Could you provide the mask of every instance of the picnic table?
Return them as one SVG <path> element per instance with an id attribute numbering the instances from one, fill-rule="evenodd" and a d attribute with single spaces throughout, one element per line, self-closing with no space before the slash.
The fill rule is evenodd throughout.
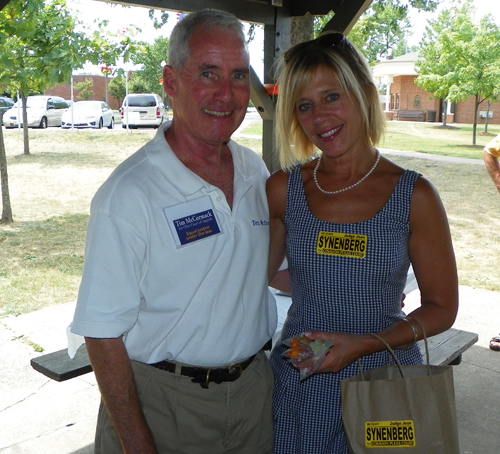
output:
<path id="1" fill-rule="evenodd" d="M 91 372 L 92 368 L 88 356 L 85 345 L 81 345 L 73 358 L 70 358 L 66 349 L 47 354 L 31 359 L 31 366 L 39 372 L 56 381 L 64 381 Z M 461 361 L 462 353 L 477 342 L 479 336 L 475 333 L 451 328 L 444 332 L 428 338 L 430 364 L 438 366 L 447 365 L 458 365 Z M 291 300 L 290 296 L 272 289 L 276 299 L 278 310 L 278 328 L 273 338 L 273 345 L 278 341 L 281 331 Z M 425 359 L 425 349 L 423 341 L 417 342 Z"/>

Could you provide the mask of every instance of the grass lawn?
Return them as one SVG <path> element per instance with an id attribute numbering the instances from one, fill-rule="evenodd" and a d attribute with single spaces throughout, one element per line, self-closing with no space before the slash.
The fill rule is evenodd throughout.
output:
<path id="1" fill-rule="evenodd" d="M 8 164 L 9 184 L 14 223 L 9 225 L 0 225 L 0 316 L 24 313 L 47 306 L 75 300 L 82 270 L 84 241 L 90 201 L 97 189 L 117 165 L 154 136 L 154 130 L 77 131 L 49 130 L 30 130 L 30 156 L 23 156 L 22 135 L 15 130 L 4 130 Z M 419 171 L 437 186 L 448 213 L 458 262 L 460 284 L 500 291 L 500 274 L 498 270 L 498 252 L 500 248 L 500 199 L 482 165 L 451 164 L 392 155 L 392 160 L 401 166 Z M 399 122 L 390 122 L 383 148 L 408 150 L 480 158 L 482 147 L 491 137 L 500 132 L 500 126 L 490 126 L 488 136 L 478 135 L 478 146 L 472 147 L 471 126 L 442 128 L 437 124 Z M 261 153 L 261 140 L 253 138 L 237 138 L 239 142 Z M 244 134 L 260 134 L 262 122 L 256 122 L 243 131 Z"/>

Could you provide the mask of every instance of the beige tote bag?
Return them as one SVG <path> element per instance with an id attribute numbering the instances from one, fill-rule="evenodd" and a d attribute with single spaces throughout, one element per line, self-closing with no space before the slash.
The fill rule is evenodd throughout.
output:
<path id="1" fill-rule="evenodd" d="M 459 454 L 458 434 L 452 366 L 430 366 L 427 341 L 424 332 L 424 338 L 427 356 L 427 365 L 402 366 L 393 351 L 385 341 L 377 335 L 373 335 L 385 343 L 397 366 L 390 365 L 363 372 L 359 361 L 361 374 L 341 381 L 342 416 L 350 454 Z"/>

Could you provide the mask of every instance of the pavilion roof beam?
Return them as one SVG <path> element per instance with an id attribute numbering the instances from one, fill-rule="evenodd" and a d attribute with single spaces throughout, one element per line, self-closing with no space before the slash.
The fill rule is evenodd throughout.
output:
<path id="1" fill-rule="evenodd" d="M 370 6 L 373 0 L 345 0 L 338 5 L 337 9 L 334 10 L 335 14 L 331 20 L 324 27 L 323 31 L 335 31 L 344 33 L 344 36 L 348 34 L 360 17 Z"/>
<path id="2" fill-rule="evenodd" d="M 130 6 L 135 6 L 181 12 L 193 12 L 208 8 L 224 10 L 233 14 L 243 21 L 258 23 L 266 25 L 274 24 L 275 12 L 275 6 L 271 5 L 268 1 L 230 0 L 145 0 L 115 1 L 97 0 L 109 3 L 120 4 Z"/>

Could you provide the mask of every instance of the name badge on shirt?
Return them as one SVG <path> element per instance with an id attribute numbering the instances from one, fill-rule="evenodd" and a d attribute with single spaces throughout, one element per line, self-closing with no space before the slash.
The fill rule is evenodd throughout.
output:
<path id="1" fill-rule="evenodd" d="M 176 244 L 179 247 L 222 233 L 218 223 L 210 196 L 205 196 L 200 198 L 163 209 Z"/>

